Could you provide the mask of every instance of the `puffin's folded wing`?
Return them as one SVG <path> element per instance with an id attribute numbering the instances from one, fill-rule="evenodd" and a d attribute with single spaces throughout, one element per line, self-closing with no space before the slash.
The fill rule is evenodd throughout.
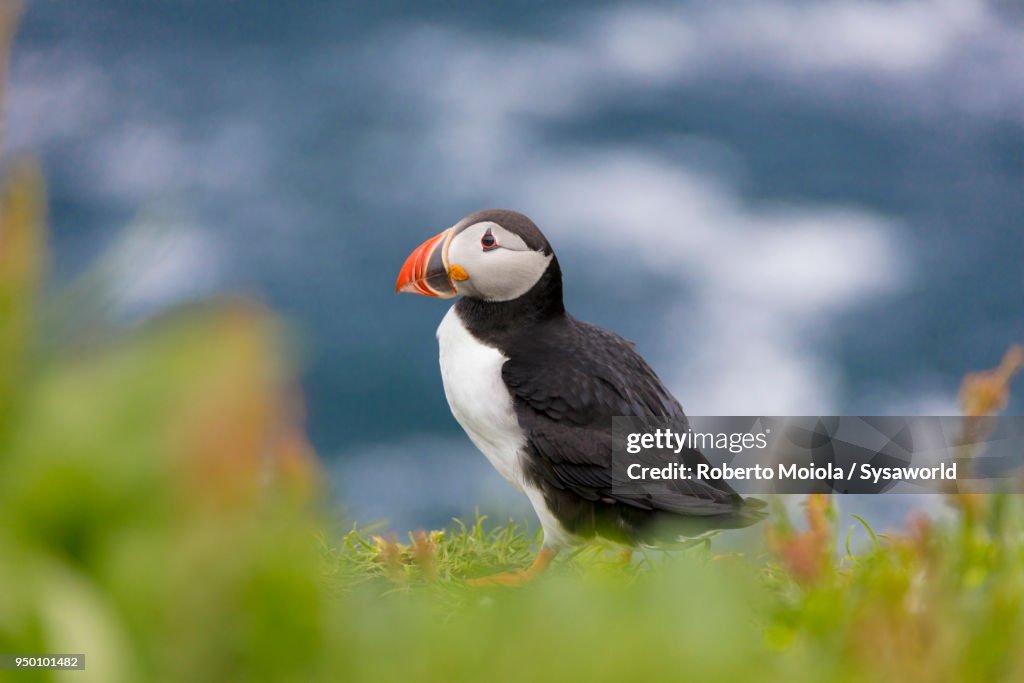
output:
<path id="1" fill-rule="evenodd" d="M 613 416 L 641 416 L 686 418 L 682 408 L 650 367 L 634 349 L 633 344 L 611 332 L 570 318 L 565 324 L 520 341 L 502 369 L 502 376 L 512 394 L 528 404 L 536 411 L 559 421 L 566 421 L 581 425 L 602 424 Z"/>
<path id="2" fill-rule="evenodd" d="M 502 377 L 514 400 L 517 417 L 527 439 L 527 446 L 541 476 L 552 486 L 570 491 L 584 499 L 700 516 L 733 512 L 740 498 L 726 483 L 695 480 L 668 480 L 657 487 L 613 486 L 612 464 L 612 417 L 619 416 L 686 418 L 681 407 L 662 384 L 658 377 L 627 341 L 603 329 L 573 321 L 575 328 L 562 333 L 558 345 L 513 355 L 503 366 Z M 690 467 L 707 461 L 698 449 L 685 449 L 673 459 Z"/>
<path id="3" fill-rule="evenodd" d="M 701 516 L 719 515 L 733 512 L 741 501 L 731 489 L 717 487 L 706 481 L 689 479 L 667 480 L 639 484 L 613 481 L 612 454 L 612 433 L 594 426 L 582 426 L 554 420 L 544 414 L 535 412 L 525 404 L 518 404 L 517 413 L 526 433 L 527 447 L 538 472 L 550 486 L 569 491 L 586 500 L 622 504 L 646 510 L 661 510 L 678 514 Z M 672 454 L 668 457 L 680 459 L 684 462 L 706 462 L 699 451 L 692 450 L 678 455 Z"/>

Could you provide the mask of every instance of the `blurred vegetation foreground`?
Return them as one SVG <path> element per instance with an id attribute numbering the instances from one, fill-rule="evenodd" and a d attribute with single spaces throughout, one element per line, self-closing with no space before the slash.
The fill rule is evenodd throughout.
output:
<path id="1" fill-rule="evenodd" d="M 42 333 L 40 295 L 47 264 L 41 175 L 31 162 L 5 166 L 0 202 L 0 654 L 86 653 L 85 672 L 0 672 L 2 680 L 137 681 L 573 681 L 1024 681 L 1024 516 L 1017 496 L 948 496 L 955 514 L 942 523 L 918 517 L 906 532 L 880 537 L 862 554 L 835 554 L 841 524 L 828 498 L 808 498 L 805 523 L 794 527 L 783 516 L 768 526 L 764 551 L 714 556 L 706 547 L 623 566 L 586 550 L 534 584 L 514 591 L 467 589 L 463 578 L 524 563 L 535 539 L 516 528 L 476 524 L 414 535 L 408 541 L 334 531 L 323 511 L 319 469 L 301 430 L 301 404 L 275 317 L 251 302 L 224 299 L 190 307 L 89 343 L 55 344 Z M 981 414 L 1000 408 L 1012 372 L 975 375 L 965 385 L 967 412 Z"/>

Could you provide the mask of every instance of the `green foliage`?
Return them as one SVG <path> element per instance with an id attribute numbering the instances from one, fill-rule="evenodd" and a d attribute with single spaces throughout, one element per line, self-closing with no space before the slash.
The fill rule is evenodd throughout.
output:
<path id="1" fill-rule="evenodd" d="M 626 567 L 593 549 L 565 560 L 536 582 L 521 588 L 470 589 L 461 577 L 507 568 L 510 557 L 521 567 L 538 540 L 515 525 L 485 527 L 482 517 L 475 525 L 435 533 L 434 555 L 417 549 L 425 537 L 413 534 L 405 544 L 351 531 L 339 544 L 324 549 L 332 581 L 361 616 L 353 626 L 371 678 L 405 677 L 468 681 L 486 675 L 489 680 L 555 679 L 616 680 L 631 676 L 651 680 L 830 680 L 973 681 L 1019 680 L 1024 670 L 1022 603 L 1024 596 L 1024 544 L 1020 535 L 1021 505 L 1015 498 L 992 496 L 985 502 L 984 523 L 976 525 L 962 517 L 940 524 L 917 518 L 905 535 L 882 535 L 860 555 L 833 556 L 837 527 L 828 507 L 809 505 L 807 531 L 795 532 L 772 551 L 754 555 L 714 554 L 702 546 L 674 555 L 653 553 Z M 814 576 L 799 570 L 801 545 L 822 518 L 829 527 L 819 548 L 828 563 Z"/>

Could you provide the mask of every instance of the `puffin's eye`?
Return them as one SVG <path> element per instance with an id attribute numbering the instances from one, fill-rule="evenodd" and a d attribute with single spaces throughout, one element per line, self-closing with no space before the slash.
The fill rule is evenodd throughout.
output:
<path id="1" fill-rule="evenodd" d="M 492 233 L 492 231 L 489 227 L 483 236 L 482 235 L 481 241 L 481 245 L 485 251 L 493 249 L 497 247 L 497 242 Z"/>

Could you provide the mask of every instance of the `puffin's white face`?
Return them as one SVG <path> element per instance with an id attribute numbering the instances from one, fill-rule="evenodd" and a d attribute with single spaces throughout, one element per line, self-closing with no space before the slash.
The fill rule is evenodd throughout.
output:
<path id="1" fill-rule="evenodd" d="M 518 235 L 491 221 L 472 224 L 454 235 L 448 245 L 446 258 L 449 276 L 458 294 L 491 301 L 508 301 L 519 297 L 531 289 L 541 277 L 551 261 L 551 255 L 531 249 Z"/>
<path id="2" fill-rule="evenodd" d="M 399 274 L 395 290 L 443 298 L 461 295 L 487 301 L 509 301 L 524 295 L 541 279 L 553 258 L 550 248 L 535 226 L 520 214 L 501 211 L 487 211 L 474 222 L 471 216 L 426 241 L 409 255 Z M 519 233 L 500 224 L 501 215 L 521 222 L 519 230 L 527 230 L 535 244 L 532 248 Z"/>

